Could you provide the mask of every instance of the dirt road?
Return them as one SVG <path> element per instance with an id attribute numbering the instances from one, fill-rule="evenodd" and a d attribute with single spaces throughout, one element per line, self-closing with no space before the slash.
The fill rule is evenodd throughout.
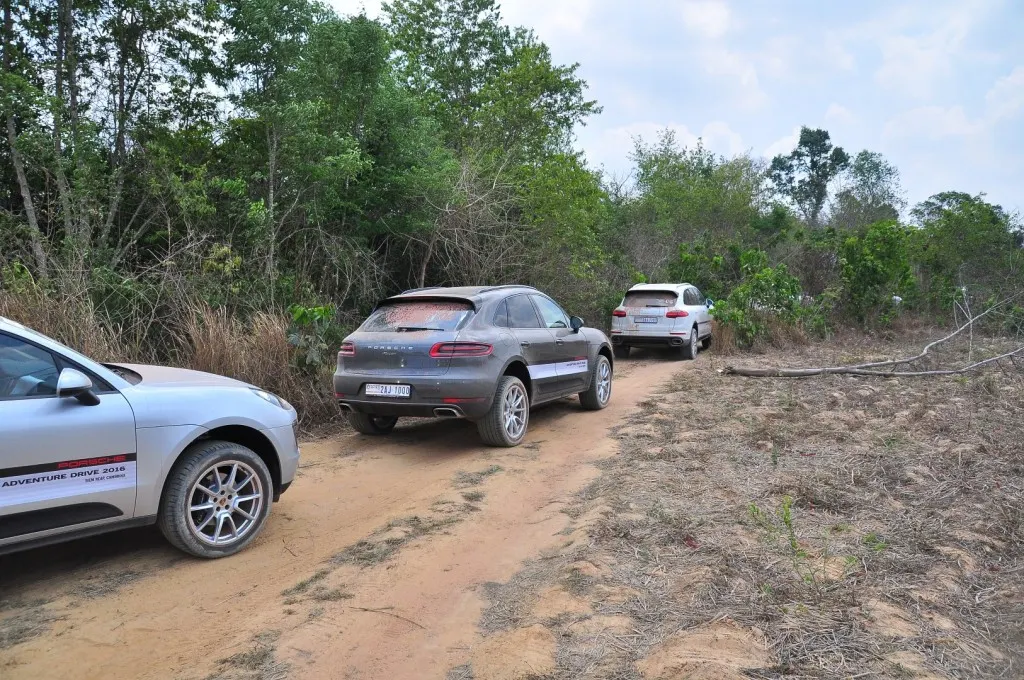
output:
<path id="1" fill-rule="evenodd" d="M 483 607 L 483 584 L 508 580 L 524 561 L 564 544 L 568 518 L 561 511 L 571 495 L 598 474 L 590 463 L 615 452 L 609 431 L 658 385 L 684 366 L 668 357 L 645 353 L 619 367 L 611 405 L 602 412 L 584 412 L 573 399 L 534 412 L 526 444 L 508 451 L 481 447 L 472 425 L 456 422 L 418 422 L 400 427 L 391 437 L 379 439 L 350 435 L 304 445 L 301 472 L 293 487 L 274 508 L 266 530 L 254 546 L 233 558 L 212 562 L 189 559 L 168 548 L 154 530 L 138 530 L 0 558 L 0 674 L 4 679 L 271 677 L 308 678 L 443 678 L 450 669 L 465 663 L 481 639 L 476 627 Z"/>

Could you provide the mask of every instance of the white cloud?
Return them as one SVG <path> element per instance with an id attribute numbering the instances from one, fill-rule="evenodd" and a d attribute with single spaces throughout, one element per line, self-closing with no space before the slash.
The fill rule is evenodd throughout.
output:
<path id="1" fill-rule="evenodd" d="M 931 30 L 917 35 L 882 33 L 878 40 L 883 59 L 882 64 L 875 74 L 878 83 L 892 90 L 920 98 L 926 98 L 953 73 L 955 69 L 962 61 L 966 51 L 964 46 L 966 38 L 975 25 L 983 19 L 986 1 L 951 4 L 945 12 L 940 9 L 935 10 L 935 17 L 939 23 Z"/>
<path id="2" fill-rule="evenodd" d="M 733 88 L 737 103 L 747 109 L 758 109 L 768 102 L 768 96 L 761 87 L 757 70 L 753 62 L 746 55 L 717 46 L 710 46 L 701 50 L 698 55 L 698 60 L 709 75 L 730 81 L 737 86 Z"/>
<path id="3" fill-rule="evenodd" d="M 731 13 L 727 4 L 722 0 L 685 0 L 680 7 L 680 11 L 684 25 L 691 31 L 710 39 L 722 38 L 729 30 L 731 25 Z"/>
<path id="4" fill-rule="evenodd" d="M 505 0 L 501 5 L 502 14 L 508 24 L 533 28 L 542 40 L 550 40 L 553 36 L 582 35 L 597 0 Z"/>
<path id="5" fill-rule="evenodd" d="M 791 133 L 778 139 L 770 144 L 764 149 L 763 156 L 769 159 L 773 158 L 778 155 L 787 155 L 795 148 L 799 140 L 800 131 L 800 127 L 798 126 L 793 128 Z"/>
<path id="6" fill-rule="evenodd" d="M 986 126 L 983 121 L 972 121 L 965 112 L 962 106 L 945 107 L 937 106 L 923 106 L 906 111 L 889 120 L 883 130 L 883 137 L 890 139 L 919 138 L 934 140 L 951 137 L 967 137 L 976 135 L 984 131 Z"/>
<path id="7" fill-rule="evenodd" d="M 836 103 L 831 103 L 825 113 L 824 118 L 826 123 L 834 125 L 848 125 L 856 122 L 856 117 L 848 108 Z"/>
<path id="8" fill-rule="evenodd" d="M 985 99 L 988 118 L 994 120 L 999 120 L 1013 117 L 1024 108 L 1024 66 L 1017 66 L 1010 74 L 997 80 L 995 84 L 987 93 Z"/>

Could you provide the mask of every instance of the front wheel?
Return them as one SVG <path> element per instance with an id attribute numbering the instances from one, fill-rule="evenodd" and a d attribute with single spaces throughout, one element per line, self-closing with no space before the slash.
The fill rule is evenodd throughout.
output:
<path id="1" fill-rule="evenodd" d="M 693 360 L 697 357 L 699 344 L 698 339 L 698 333 L 695 325 L 692 329 L 687 343 L 682 346 L 682 355 L 685 360 Z"/>
<path id="2" fill-rule="evenodd" d="M 591 374 L 590 388 L 585 392 L 579 394 L 580 402 L 584 409 L 591 410 L 599 410 L 605 408 L 610 400 L 612 389 L 612 368 L 607 356 L 599 355 Z"/>
<path id="3" fill-rule="evenodd" d="M 477 422 L 478 431 L 483 441 L 488 445 L 502 447 L 513 447 L 519 445 L 525 437 L 529 418 L 529 397 L 523 383 L 515 376 L 502 376 L 498 383 L 493 404 L 485 416 Z"/>
<path id="4" fill-rule="evenodd" d="M 706 350 L 710 348 L 712 344 L 712 337 L 713 336 L 709 335 L 701 341 L 700 350 Z"/>
<path id="5" fill-rule="evenodd" d="M 370 435 L 385 435 L 389 433 L 393 430 L 397 423 L 398 418 L 393 416 L 380 416 L 356 412 L 349 412 L 348 417 L 350 425 L 359 433 Z"/>
<path id="6" fill-rule="evenodd" d="M 269 513 L 273 495 L 273 483 L 266 464 L 258 455 L 246 447 L 231 442 L 208 440 L 193 445 L 182 457 L 168 476 L 158 514 L 158 526 L 171 544 L 187 553 L 204 558 L 216 558 L 233 554 L 244 548 L 260 533 Z"/>

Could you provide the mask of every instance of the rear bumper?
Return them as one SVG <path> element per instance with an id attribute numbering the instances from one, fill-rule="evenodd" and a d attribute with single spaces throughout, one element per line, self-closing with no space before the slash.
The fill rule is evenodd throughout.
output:
<path id="1" fill-rule="evenodd" d="M 656 335 L 641 335 L 621 333 L 614 333 L 610 337 L 613 346 L 652 346 L 675 347 L 681 346 L 687 341 L 687 337 L 683 335 L 672 335 L 668 334 Z"/>
<path id="2" fill-rule="evenodd" d="M 489 411 L 494 398 L 495 385 L 492 380 L 484 378 L 411 377 L 407 378 L 391 376 L 376 379 L 371 376 L 336 373 L 334 377 L 335 396 L 342 410 L 385 416 L 410 417 L 439 417 L 476 419 L 482 417 Z M 369 383 L 410 385 L 412 395 L 408 398 L 366 397 L 365 385 Z"/>

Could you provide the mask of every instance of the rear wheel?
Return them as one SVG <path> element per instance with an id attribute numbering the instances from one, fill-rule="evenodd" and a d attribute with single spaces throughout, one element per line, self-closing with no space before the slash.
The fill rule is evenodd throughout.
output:
<path id="1" fill-rule="evenodd" d="M 369 435 L 384 435 L 390 433 L 394 428 L 397 422 L 398 418 L 393 416 L 381 416 L 356 412 L 349 412 L 348 417 L 350 425 L 358 432 Z"/>
<path id="2" fill-rule="evenodd" d="M 689 360 L 695 359 L 698 353 L 699 342 L 698 341 L 698 332 L 695 325 L 691 330 L 691 331 L 688 341 L 682 347 L 682 355 L 684 359 Z"/>
<path id="3" fill-rule="evenodd" d="M 521 443 L 525 437 L 529 418 L 529 398 L 524 384 L 514 376 L 502 376 L 498 382 L 494 401 L 489 411 L 477 424 L 479 434 L 485 443 L 492 446 L 513 447 Z"/>
<path id="4" fill-rule="evenodd" d="M 630 351 L 630 346 L 626 345 L 615 345 L 613 348 L 614 357 L 618 359 L 624 359 L 629 357 Z"/>
<path id="5" fill-rule="evenodd" d="M 612 388 L 612 368 L 607 356 L 599 355 L 592 372 L 590 388 L 585 392 L 579 394 L 581 405 L 588 410 L 599 410 L 605 408 L 610 400 Z"/>
<path id="6" fill-rule="evenodd" d="M 248 448 L 231 442 L 209 440 L 196 443 L 183 455 L 167 478 L 158 515 L 159 528 L 170 543 L 181 550 L 199 557 L 214 558 L 233 554 L 244 548 L 259 534 L 269 514 L 273 493 L 273 483 L 266 465 L 260 457 Z"/>

